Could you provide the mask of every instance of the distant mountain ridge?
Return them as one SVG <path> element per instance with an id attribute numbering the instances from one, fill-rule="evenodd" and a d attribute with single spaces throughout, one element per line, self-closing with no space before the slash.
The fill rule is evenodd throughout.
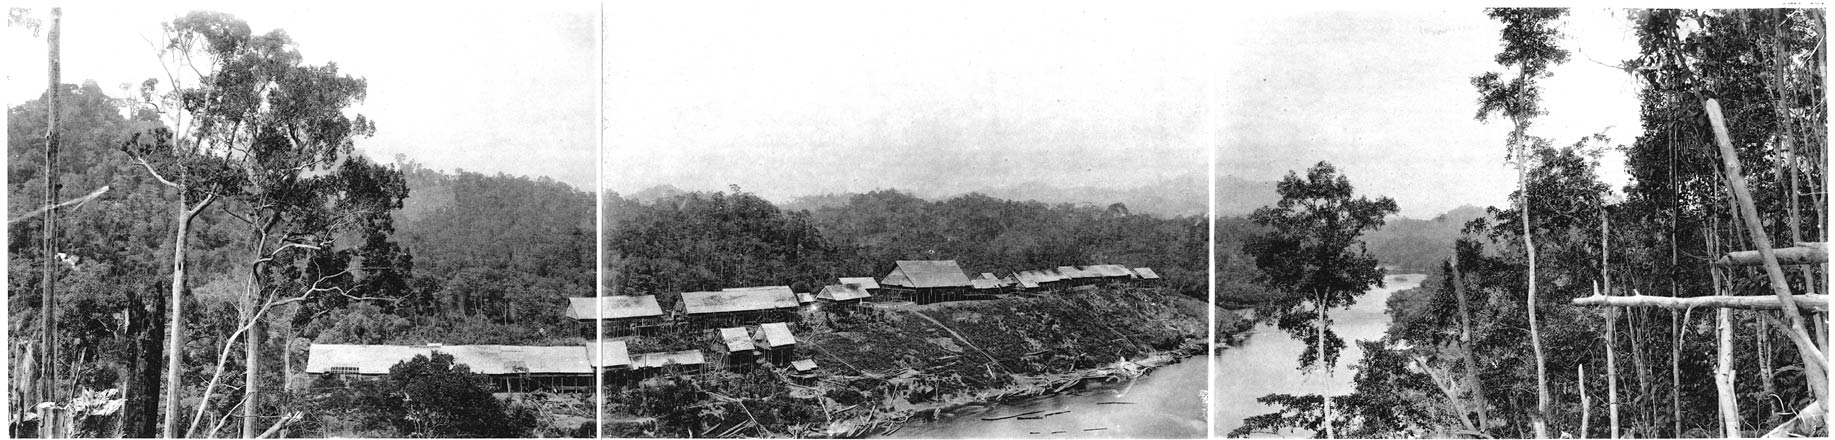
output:
<path id="1" fill-rule="evenodd" d="M 1194 173 L 1172 178 L 1153 184 L 1129 188 L 1072 187 L 1065 188 L 1034 181 L 973 191 L 995 198 L 1019 201 L 1036 201 L 1050 204 L 1065 203 L 1105 206 L 1122 202 L 1131 212 L 1150 214 L 1168 218 L 1179 216 L 1201 216 L 1210 210 L 1205 200 L 1208 192 L 1206 175 Z M 966 194 L 962 193 L 934 199 L 939 200 Z"/>
<path id="2" fill-rule="evenodd" d="M 1216 205 L 1217 215 L 1221 217 L 1238 216 L 1246 216 L 1261 207 L 1273 205 L 1278 202 L 1280 198 L 1276 190 L 1276 181 L 1256 181 L 1234 176 L 1223 175 L 1217 177 Z"/>

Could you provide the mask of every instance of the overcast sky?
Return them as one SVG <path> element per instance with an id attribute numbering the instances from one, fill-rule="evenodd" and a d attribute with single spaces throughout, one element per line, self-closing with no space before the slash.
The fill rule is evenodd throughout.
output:
<path id="1" fill-rule="evenodd" d="M 399 5 L 391 2 L 318 1 L 263 5 L 228 2 L 147 3 L 121 2 L 67 4 L 63 6 L 62 79 L 69 84 L 93 79 L 107 90 L 163 74 L 148 41 L 160 39 L 160 24 L 197 9 L 229 12 L 247 21 L 255 33 L 284 28 L 309 63 L 337 62 L 343 73 L 368 79 L 368 99 L 356 110 L 377 121 L 377 135 L 357 144 L 368 156 L 387 163 L 400 153 L 430 168 L 551 177 L 584 190 L 594 189 L 598 69 L 596 1 L 501 3 L 492 8 Z M 46 76 L 44 41 L 16 27 L 6 30 L 5 98 L 9 106 L 41 96 Z M 25 4 L 42 15 L 45 6 Z"/>
<path id="2" fill-rule="evenodd" d="M 1336 164 L 1362 194 L 1393 196 L 1406 216 L 1429 217 L 1463 204 L 1502 205 L 1515 185 L 1515 169 L 1506 163 L 1504 144 L 1511 126 L 1506 122 L 1478 123 L 1475 119 L 1477 95 L 1468 78 L 1483 72 L 1501 70 L 1492 59 L 1499 49 L 1498 24 L 1477 8 L 1448 10 L 1325 12 L 1267 12 L 1229 17 L 1222 26 L 1228 46 L 1219 92 L 1221 133 L 1218 173 L 1269 182 L 1323 160 Z M 1568 145 L 1584 136 L 1611 128 L 1612 145 L 1631 144 L 1639 131 L 1635 82 L 1624 73 L 1593 62 L 1615 64 L 1636 54 L 1636 39 L 1622 12 L 1576 8 L 1567 20 L 1564 47 L 1573 52 L 1573 60 L 1553 70 L 1553 77 L 1545 81 L 1544 103 L 1550 113 L 1536 120 L 1531 133 Z M 1606 180 L 1617 190 L 1626 183 L 1622 153 L 1604 158 Z"/>
<path id="3" fill-rule="evenodd" d="M 1129 5 L 926 3 L 740 3 L 719 5 L 637 2 L 607 4 L 606 188 L 625 194 L 662 183 L 692 190 L 723 190 L 731 183 L 775 201 L 810 194 L 901 188 L 931 196 L 1034 180 L 1058 186 L 1137 187 L 1184 175 L 1204 175 L 1209 151 L 1202 127 L 1216 44 L 1199 35 L 1214 24 L 1193 9 Z"/>

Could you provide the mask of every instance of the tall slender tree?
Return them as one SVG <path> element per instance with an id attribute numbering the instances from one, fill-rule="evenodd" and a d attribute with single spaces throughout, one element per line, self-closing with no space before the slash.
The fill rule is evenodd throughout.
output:
<path id="1" fill-rule="evenodd" d="M 1526 135 L 1532 119 L 1546 112 L 1540 107 L 1540 89 L 1538 81 L 1551 75 L 1549 68 L 1568 59 L 1568 52 L 1556 45 L 1560 35 L 1556 26 L 1559 18 L 1566 14 L 1565 9 L 1519 8 L 1487 9 L 1487 15 L 1504 23 L 1501 33 L 1504 49 L 1494 58 L 1498 64 L 1516 69 L 1514 78 L 1505 81 L 1503 73 L 1490 72 L 1474 77 L 1471 81 L 1480 94 L 1477 120 L 1486 121 L 1495 114 L 1507 119 L 1514 125 L 1507 145 L 1509 154 L 1518 169 L 1520 195 L 1527 199 L 1527 172 L 1533 143 Z M 1528 267 L 1528 292 L 1526 301 L 1532 348 L 1535 357 L 1537 382 L 1537 415 L 1531 422 L 1537 438 L 1547 438 L 1549 434 L 1547 424 L 1551 405 L 1547 382 L 1546 364 L 1537 316 L 1537 262 L 1528 200 L 1520 200 L 1523 232 L 1521 237 Z"/>

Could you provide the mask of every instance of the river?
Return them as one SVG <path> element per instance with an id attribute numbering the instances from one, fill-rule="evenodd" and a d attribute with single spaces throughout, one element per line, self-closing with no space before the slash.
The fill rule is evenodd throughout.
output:
<path id="1" fill-rule="evenodd" d="M 899 438 L 1203 438 L 1206 434 L 1201 392 L 1207 385 L 1207 365 L 1200 356 L 1156 369 L 1128 383 L 1105 384 L 1055 395 L 1038 397 L 988 406 L 974 406 L 946 413 L 936 422 L 912 422 L 889 437 Z M 1014 418 L 984 422 L 983 417 L 999 417 L 1032 411 L 1044 411 L 1029 416 L 1039 416 L 1059 411 L 1070 411 L 1030 420 Z M 1105 404 L 1101 402 L 1130 402 L 1126 404 Z"/>
<path id="2" fill-rule="evenodd" d="M 1304 374 L 1298 370 L 1298 358 L 1308 343 L 1296 340 L 1271 325 L 1258 325 L 1242 345 L 1229 349 L 1214 357 L 1217 390 L 1212 414 L 1220 437 L 1243 425 L 1243 418 L 1273 412 L 1277 408 L 1255 401 L 1259 397 L 1274 393 L 1344 395 L 1353 391 L 1354 372 L 1349 368 L 1361 361 L 1364 352 L 1352 341 L 1381 339 L 1390 321 L 1385 309 L 1387 300 L 1392 293 L 1416 287 L 1425 276 L 1417 274 L 1389 275 L 1385 280 L 1385 287 L 1367 292 L 1350 307 L 1332 311 L 1333 330 L 1347 342 L 1338 363 L 1329 376 L 1320 371 Z M 1312 431 L 1301 430 L 1280 435 L 1259 434 L 1255 437 L 1311 437 Z"/>

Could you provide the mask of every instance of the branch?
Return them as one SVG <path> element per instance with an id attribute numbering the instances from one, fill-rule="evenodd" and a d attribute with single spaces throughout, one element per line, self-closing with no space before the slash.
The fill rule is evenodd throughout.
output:
<path id="1" fill-rule="evenodd" d="M 99 197 L 111 189 L 111 186 L 104 186 L 99 189 L 87 195 L 76 198 L 54 205 L 40 208 L 7 221 L 9 225 L 15 223 L 32 218 L 50 211 L 74 205 L 77 209 L 89 201 Z"/>
<path id="2" fill-rule="evenodd" d="M 301 417 L 301 413 L 295 412 L 296 413 L 291 413 L 283 417 L 268 429 L 258 436 L 254 437 L 256 439 L 263 439 L 272 436 L 285 426 L 290 423 L 297 420 Z"/>
<path id="3" fill-rule="evenodd" d="M 149 173 L 153 177 L 160 182 L 170 187 L 184 190 L 183 186 L 164 177 L 159 173 L 142 157 L 134 157 L 136 163 L 144 167 Z"/>
<path id="4" fill-rule="evenodd" d="M 208 193 L 205 198 L 194 206 L 189 208 L 185 214 L 188 221 L 194 218 L 216 200 L 217 194 L 213 193 Z"/>
<path id="5" fill-rule="evenodd" d="M 1795 247 L 1779 248 L 1772 250 L 1780 265 L 1796 265 L 1821 264 L 1829 262 L 1825 242 L 1809 242 L 1807 243 L 1798 243 Z M 1764 261 L 1759 251 L 1731 251 L 1712 263 L 1719 267 L 1738 266 L 1756 266 L 1763 265 Z"/>
<path id="6" fill-rule="evenodd" d="M 1643 307 L 1682 310 L 1694 308 L 1724 308 L 1754 310 L 1784 310 L 1777 296 L 1709 296 L 1676 298 L 1635 294 L 1628 296 L 1611 296 L 1595 295 L 1573 299 L 1571 304 L 1578 306 L 1609 307 Z M 1819 294 L 1795 295 L 1792 298 L 1797 306 L 1818 312 L 1827 312 L 1829 303 L 1828 295 Z"/>
<path id="7" fill-rule="evenodd" d="M 213 426 L 208 433 L 209 437 L 215 438 L 217 434 L 233 415 L 236 411 L 235 410 L 248 402 L 246 397 L 238 401 L 236 405 L 231 407 Z"/>

